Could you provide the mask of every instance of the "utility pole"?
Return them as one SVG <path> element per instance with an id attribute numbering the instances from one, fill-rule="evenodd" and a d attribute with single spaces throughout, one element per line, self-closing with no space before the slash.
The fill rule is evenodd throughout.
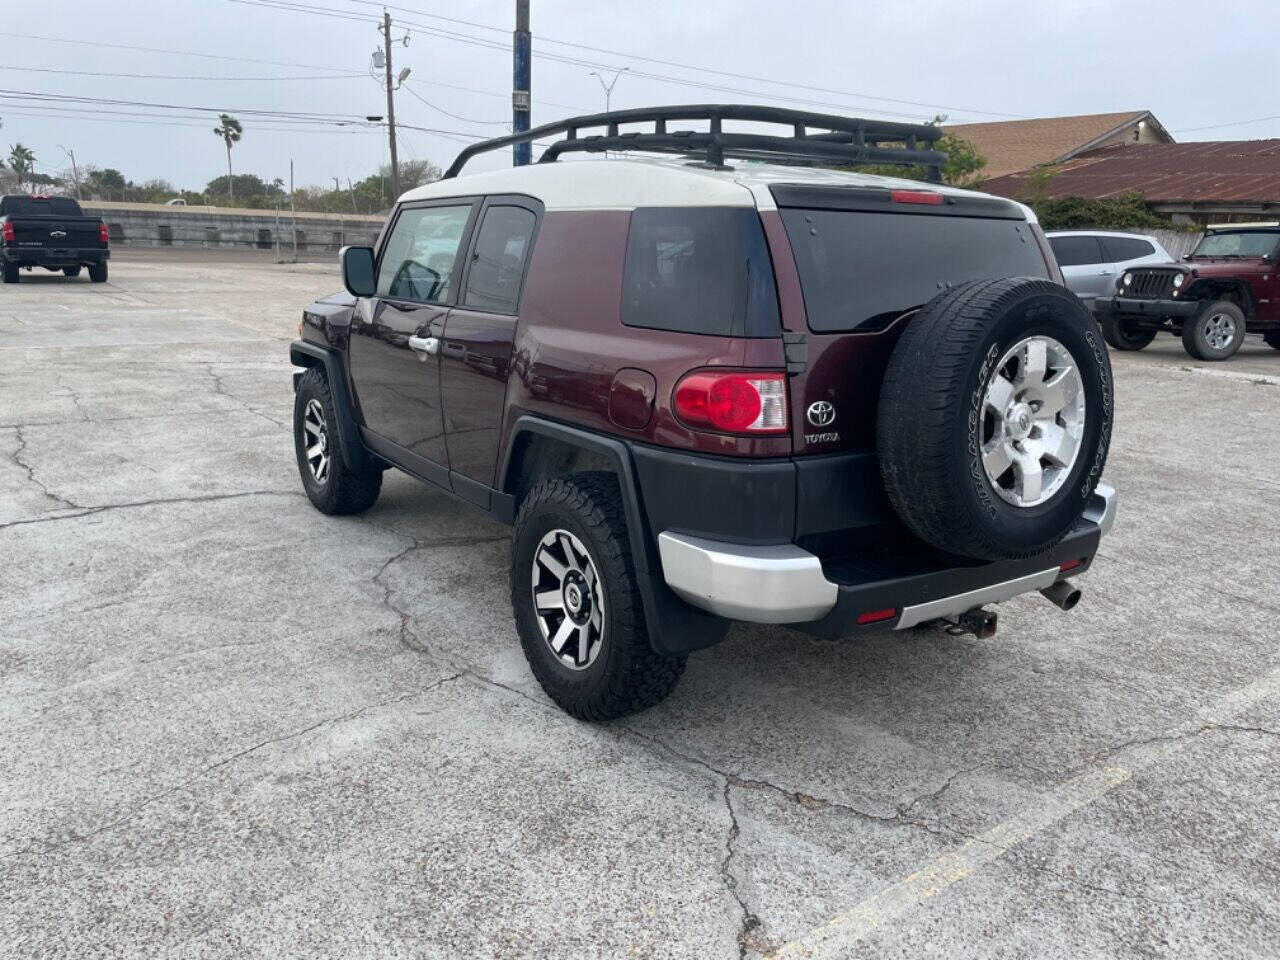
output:
<path id="1" fill-rule="evenodd" d="M 74 151 L 60 145 L 59 146 L 69 156 L 73 170 L 73 182 L 75 187 L 76 197 L 77 200 L 81 199 L 80 188 L 80 184 L 78 174 L 78 170 L 75 159 Z"/>
<path id="2" fill-rule="evenodd" d="M 530 130 L 531 108 L 531 56 L 530 5 L 529 0 L 516 0 L 516 25 L 513 37 L 513 132 L 517 134 Z M 529 165 L 531 161 L 531 144 L 527 141 L 513 145 L 513 166 Z"/>
<path id="3" fill-rule="evenodd" d="M 385 60 L 385 76 L 387 99 L 387 113 L 390 153 L 390 168 L 392 184 L 393 200 L 399 197 L 400 191 L 394 111 L 391 25 L 390 13 L 384 9 L 383 28 Z"/>

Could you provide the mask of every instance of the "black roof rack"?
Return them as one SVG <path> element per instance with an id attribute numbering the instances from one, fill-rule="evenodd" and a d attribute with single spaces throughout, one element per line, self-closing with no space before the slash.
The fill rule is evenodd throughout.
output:
<path id="1" fill-rule="evenodd" d="M 566 135 L 547 146 L 538 162 L 552 162 L 564 153 L 632 150 L 698 156 L 710 167 L 722 168 L 726 158 L 762 160 L 785 164 L 816 165 L 890 164 L 926 166 L 928 179 L 939 182 L 946 155 L 933 148 L 944 133 L 938 126 L 889 122 L 754 105 L 724 104 L 720 105 L 681 105 L 623 110 L 574 117 L 508 136 L 483 141 L 464 148 L 444 174 L 444 178 L 454 178 L 473 156 L 535 139 Z M 785 125 L 791 128 L 788 135 L 723 131 L 722 122 L 727 120 Z M 670 121 L 706 121 L 710 131 L 668 130 Z M 619 125 L 650 123 L 653 130 L 622 132 Z M 604 133 L 582 136 L 582 129 L 604 128 Z"/>

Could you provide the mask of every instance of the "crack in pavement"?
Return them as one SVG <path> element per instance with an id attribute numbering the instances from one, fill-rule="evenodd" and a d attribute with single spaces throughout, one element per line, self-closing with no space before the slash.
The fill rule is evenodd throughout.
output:
<path id="1" fill-rule="evenodd" d="M 343 723 L 369 711 L 423 696 L 459 678 L 462 674 L 456 673 L 440 679 L 418 690 L 370 703 L 340 715 L 324 718 L 296 731 L 262 740 L 206 766 L 181 782 L 147 797 L 129 807 L 123 815 L 86 833 L 72 835 L 53 843 L 43 843 L 42 847 L 31 847 L 0 856 L 2 860 L 31 855 L 47 855 L 73 843 L 82 843 L 127 823 L 149 806 L 178 792 L 187 790 L 192 784 L 213 772 L 236 762 L 266 747 L 295 740 L 322 727 Z"/>
<path id="2" fill-rule="evenodd" d="M 28 443 L 23 426 L 15 426 L 14 429 L 19 446 L 9 455 L 12 462 L 25 472 L 27 481 L 39 488 L 47 499 L 59 504 L 61 509 L 82 509 L 81 505 L 50 492 L 49 488 L 35 476 L 34 467 L 22 459 L 22 454 L 26 451 Z"/>
<path id="3" fill-rule="evenodd" d="M 272 423 L 282 429 L 291 430 L 292 426 L 274 418 L 253 407 L 247 400 L 225 389 L 222 375 L 214 372 L 212 363 L 204 363 L 205 372 L 213 379 L 215 394 L 227 397 L 239 404 L 248 412 L 265 420 Z"/>
<path id="4" fill-rule="evenodd" d="M 78 511 L 73 513 L 60 513 L 56 515 L 15 520 L 0 524 L 0 531 L 15 527 L 53 522 L 91 516 L 116 510 L 137 508 L 160 505 L 215 502 L 225 500 L 262 496 L 297 497 L 305 497 L 304 493 L 297 491 L 284 491 L 260 490 L 173 498 L 158 498 L 149 500 L 90 506 L 72 505 L 70 509 Z"/>

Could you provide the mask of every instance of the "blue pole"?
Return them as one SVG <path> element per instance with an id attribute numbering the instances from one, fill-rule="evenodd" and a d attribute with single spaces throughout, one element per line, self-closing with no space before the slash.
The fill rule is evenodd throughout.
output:
<path id="1" fill-rule="evenodd" d="M 529 26 L 529 0 L 516 0 L 516 28 L 513 39 L 513 133 L 520 133 L 530 130 L 531 108 L 531 36 Z M 531 161 L 531 144 L 526 142 L 515 145 L 513 149 L 513 166 L 529 165 Z"/>

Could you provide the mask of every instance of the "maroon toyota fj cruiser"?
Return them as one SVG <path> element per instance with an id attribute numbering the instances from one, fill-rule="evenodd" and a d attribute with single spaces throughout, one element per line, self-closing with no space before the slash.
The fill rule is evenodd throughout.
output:
<path id="1" fill-rule="evenodd" d="M 1141 350 L 1162 330 L 1181 336 L 1188 355 L 1203 361 L 1220 361 L 1231 357 L 1239 348 L 1247 332 L 1260 332 L 1268 345 L 1280 350 L 1280 222 L 1211 225 L 1195 249 L 1182 263 L 1132 269 L 1117 279 L 1116 295 L 1093 302 L 1107 342 L 1118 350 Z"/>
<path id="2" fill-rule="evenodd" d="M 441 180 L 402 196 L 374 248 L 348 247 L 341 254 L 347 292 L 308 306 L 294 344 L 296 458 L 307 495 L 323 513 L 356 513 L 375 503 L 385 469 L 393 465 L 515 526 L 509 578 L 514 617 L 526 657 L 547 694 L 575 717 L 600 721 L 654 705 L 672 690 L 690 652 L 721 641 L 731 620 L 787 625 L 827 638 L 940 621 L 989 637 L 997 622 L 986 606 L 1035 589 L 1066 610 L 1080 597 L 1067 578 L 1087 570 L 1114 518 L 1115 492 L 1100 483 L 1114 417 L 1110 366 L 1097 326 L 1067 289 L 1030 210 L 1010 201 L 949 187 L 817 167 L 876 163 L 925 164 L 938 179 L 937 129 L 742 105 L 629 110 L 580 118 L 466 148 Z M 534 166 L 456 177 L 475 154 L 560 135 Z M 729 131 L 726 120 L 784 125 L 776 134 Z M 605 151 L 676 155 L 562 160 L 562 154 Z M 701 130 L 671 130 L 674 121 L 700 121 Z"/>

